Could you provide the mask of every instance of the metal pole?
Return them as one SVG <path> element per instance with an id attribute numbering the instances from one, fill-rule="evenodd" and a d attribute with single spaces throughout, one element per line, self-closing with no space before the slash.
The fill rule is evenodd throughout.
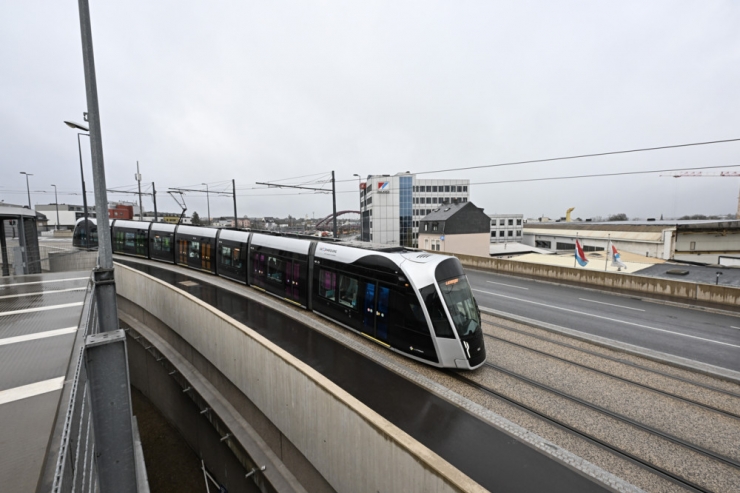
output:
<path id="1" fill-rule="evenodd" d="M 335 177 L 335 173 L 336 172 L 332 171 L 332 191 L 333 213 L 333 236 L 336 240 L 337 236 L 337 228 L 336 205 L 336 196 Z"/>
<path id="2" fill-rule="evenodd" d="M 7 252 L 7 248 L 5 232 L 5 225 L 4 220 L 0 219 L 0 257 L 2 261 L 2 276 L 10 276 L 9 268 L 9 264 Z"/>
<path id="3" fill-rule="evenodd" d="M 82 157 L 81 149 L 80 136 L 82 135 L 90 137 L 89 134 L 79 133 L 77 135 L 80 166 L 82 186 L 83 210 L 84 219 L 85 223 L 85 246 L 88 250 L 90 246 L 89 244 L 90 232 L 91 228 L 88 219 L 88 207 L 86 195 L 86 188 L 84 176 L 83 162 Z"/>
<path id="4" fill-rule="evenodd" d="M 236 195 L 235 188 L 235 181 L 233 178 L 232 180 L 233 203 L 234 211 L 234 215 L 235 223 L 233 227 L 238 228 L 237 207 Z M 209 220 L 210 218 L 210 212 L 209 214 Z"/>
<path id="5" fill-rule="evenodd" d="M 140 205 L 140 221 L 143 221 L 143 205 L 142 201 L 141 184 L 141 175 L 139 171 L 139 163 L 137 160 L 137 170 L 136 177 L 138 185 L 139 207 Z"/>
<path id="6" fill-rule="evenodd" d="M 30 193 L 29 182 L 28 176 L 33 176 L 25 172 L 21 172 L 21 174 L 24 174 L 26 178 L 27 185 L 28 201 L 28 205 L 29 209 L 32 209 Z"/>
<path id="7" fill-rule="evenodd" d="M 360 237 L 360 241 L 363 241 L 364 232 L 363 209 L 362 198 L 361 175 L 357 174 L 352 175 L 358 177 L 358 187 L 360 202 Z"/>
<path id="8" fill-rule="evenodd" d="M 57 186 L 53 184 L 50 186 L 53 186 L 55 190 L 55 196 L 56 216 L 56 225 L 55 229 L 58 230 L 59 228 L 59 221 L 60 223 L 59 216 L 58 201 L 57 190 Z"/>
<path id="9" fill-rule="evenodd" d="M 605 254 L 605 273 L 608 269 L 608 263 L 610 247 L 610 233 L 608 236 L 608 240 L 606 249 Z"/>
<path id="10" fill-rule="evenodd" d="M 208 184 L 204 183 L 202 184 L 206 186 L 207 196 L 207 205 L 208 221 L 209 226 L 211 223 L 210 204 L 209 197 L 209 189 Z"/>
<path id="11" fill-rule="evenodd" d="M 157 222 L 157 210 L 156 195 L 156 191 L 155 184 L 156 183 L 152 182 L 152 193 L 154 212 L 154 222 Z"/>
<path id="12" fill-rule="evenodd" d="M 94 422 L 97 468 L 101 492 L 137 492 L 131 404 L 124 332 L 119 330 L 112 253 L 112 248 L 101 131 L 89 6 L 88 0 L 78 0 L 88 113 L 99 243 L 98 266 L 94 271 L 95 291 L 100 333 L 111 332 L 110 343 L 122 336 L 123 340 L 118 344 L 107 344 L 102 342 L 96 347 L 91 340 L 86 344 L 87 362 L 90 371 L 88 375 L 91 391 L 91 406 Z M 112 355 L 98 348 L 113 348 Z"/>

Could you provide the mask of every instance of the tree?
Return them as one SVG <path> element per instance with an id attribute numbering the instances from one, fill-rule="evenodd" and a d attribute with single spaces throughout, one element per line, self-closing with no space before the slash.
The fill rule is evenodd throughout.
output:
<path id="1" fill-rule="evenodd" d="M 191 221 L 193 225 L 200 225 L 201 223 L 200 218 L 197 212 L 194 211 L 192 215 L 192 219 Z"/>
<path id="2" fill-rule="evenodd" d="M 628 216 L 624 213 L 620 213 L 609 216 L 608 221 L 627 221 L 629 220 Z"/>

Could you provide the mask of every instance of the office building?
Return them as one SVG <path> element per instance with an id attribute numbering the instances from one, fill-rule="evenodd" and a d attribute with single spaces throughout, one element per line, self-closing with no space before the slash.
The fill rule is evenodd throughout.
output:
<path id="1" fill-rule="evenodd" d="M 490 243 L 522 242 L 523 221 L 523 214 L 489 214 L 490 222 Z"/>
<path id="2" fill-rule="evenodd" d="M 469 201 L 469 180 L 435 179 L 419 179 L 412 173 L 399 173 L 395 175 L 370 175 L 360 187 L 363 240 L 379 244 L 413 247 L 418 247 L 419 220 L 445 203 L 459 202 L 464 203 Z"/>

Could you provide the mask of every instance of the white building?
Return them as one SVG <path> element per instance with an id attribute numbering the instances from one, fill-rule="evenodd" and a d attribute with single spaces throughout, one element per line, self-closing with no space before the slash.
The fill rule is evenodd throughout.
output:
<path id="1" fill-rule="evenodd" d="M 59 218 L 59 229 L 66 229 L 73 230 L 77 220 L 84 217 L 84 207 L 81 205 L 58 204 Z M 57 223 L 57 204 L 51 204 L 46 205 L 42 204 L 36 204 L 35 210 L 44 214 L 47 218 L 47 226 L 52 229 L 56 229 Z M 95 207 L 88 205 L 88 217 L 95 218 Z"/>
<path id="2" fill-rule="evenodd" d="M 362 240 L 380 244 L 418 247 L 418 231 L 420 219 L 430 213 L 444 203 L 450 203 L 454 200 L 465 203 L 469 200 L 469 180 L 431 179 L 417 179 L 414 174 L 400 173 L 394 175 L 370 175 L 361 186 L 361 212 L 363 223 Z"/>
<path id="3" fill-rule="evenodd" d="M 489 214 L 490 222 L 490 243 L 522 242 L 523 221 L 523 214 Z"/>

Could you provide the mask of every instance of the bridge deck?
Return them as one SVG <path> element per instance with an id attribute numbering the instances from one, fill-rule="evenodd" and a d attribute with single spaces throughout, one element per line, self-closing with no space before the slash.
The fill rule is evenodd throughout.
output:
<path id="1" fill-rule="evenodd" d="M 86 293 L 89 272 L 65 272 L 54 274 L 32 275 L 0 278 L 0 479 L 3 491 L 35 491 L 52 432 L 65 378 Z"/>

